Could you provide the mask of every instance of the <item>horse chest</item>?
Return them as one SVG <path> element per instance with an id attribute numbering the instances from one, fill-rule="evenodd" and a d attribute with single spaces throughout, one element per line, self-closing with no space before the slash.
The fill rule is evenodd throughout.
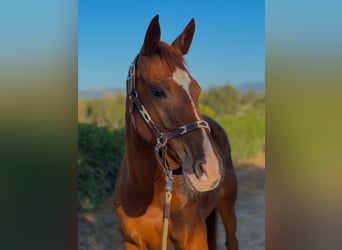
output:
<path id="1" fill-rule="evenodd" d="M 129 216 L 122 207 L 117 208 L 117 213 L 120 218 L 122 231 L 126 240 L 135 242 L 135 244 L 141 246 L 142 249 L 159 249 L 161 241 L 163 227 L 163 223 L 162 219 L 163 215 L 163 193 L 157 196 L 159 197 L 154 197 L 153 201 L 146 209 L 144 213 L 137 216 Z M 183 241 L 186 234 L 189 235 L 189 231 L 194 223 L 200 219 L 200 213 L 196 206 L 189 204 L 184 197 L 180 196 L 175 193 L 171 203 L 171 216 L 169 222 L 169 238 L 171 238 L 175 241 Z"/>

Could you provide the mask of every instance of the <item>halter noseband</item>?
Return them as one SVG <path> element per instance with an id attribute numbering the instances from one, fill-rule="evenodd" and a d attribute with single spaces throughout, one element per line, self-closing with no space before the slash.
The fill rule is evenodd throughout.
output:
<path id="1" fill-rule="evenodd" d="M 167 176 L 172 179 L 172 174 L 179 175 L 181 174 L 181 167 L 173 171 L 169 166 L 166 159 L 167 153 L 167 145 L 168 141 L 176 137 L 180 136 L 197 129 L 203 128 L 210 129 L 209 125 L 206 121 L 202 120 L 196 121 L 182 126 L 177 128 L 170 132 L 165 132 L 161 130 L 156 126 L 151 117 L 141 102 L 135 87 L 136 66 L 139 55 L 137 55 L 130 66 L 128 73 L 127 80 L 127 93 L 129 100 L 128 106 L 129 104 L 128 110 L 133 127 L 136 128 L 133 110 L 135 106 L 150 129 L 154 135 L 156 139 L 156 144 L 154 149 L 155 155 Z"/>

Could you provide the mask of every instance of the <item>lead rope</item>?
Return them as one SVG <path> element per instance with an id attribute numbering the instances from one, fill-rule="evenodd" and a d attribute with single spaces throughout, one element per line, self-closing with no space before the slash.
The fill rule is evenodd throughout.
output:
<path id="1" fill-rule="evenodd" d="M 167 250 L 168 228 L 168 224 L 170 216 L 170 205 L 172 197 L 172 188 L 173 180 L 172 175 L 167 175 L 169 174 L 165 173 L 165 178 L 166 182 L 165 193 L 164 203 L 163 214 L 163 225 L 162 244 L 162 250 Z"/>
<path id="2" fill-rule="evenodd" d="M 162 244 L 162 250 L 167 250 L 168 229 L 170 214 L 170 207 L 172 196 L 172 190 L 173 182 L 172 171 L 168 164 L 166 159 L 167 149 L 167 140 L 164 140 L 163 134 L 158 138 L 157 142 L 158 141 L 155 147 L 155 155 L 160 164 L 163 169 L 165 176 L 165 194 L 164 198 L 163 215 L 163 221 Z"/>

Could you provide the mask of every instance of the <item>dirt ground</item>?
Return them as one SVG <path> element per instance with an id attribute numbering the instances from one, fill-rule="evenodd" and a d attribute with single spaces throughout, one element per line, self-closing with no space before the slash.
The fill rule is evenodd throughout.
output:
<path id="1" fill-rule="evenodd" d="M 261 250 L 265 249 L 264 227 L 265 209 L 264 205 L 265 195 L 264 189 L 265 179 L 264 156 L 260 154 L 254 161 L 248 162 L 239 162 L 235 168 L 239 184 L 238 198 L 236 206 L 236 211 L 238 219 L 238 226 L 237 235 L 239 242 L 240 250 Z M 117 250 L 122 249 L 121 239 L 116 218 L 112 209 L 112 198 L 108 197 L 105 202 L 101 205 L 99 209 L 92 213 L 80 213 L 78 216 L 78 250 Z M 223 225 L 219 220 L 218 229 L 218 250 L 225 249 L 224 245 L 225 239 Z"/>

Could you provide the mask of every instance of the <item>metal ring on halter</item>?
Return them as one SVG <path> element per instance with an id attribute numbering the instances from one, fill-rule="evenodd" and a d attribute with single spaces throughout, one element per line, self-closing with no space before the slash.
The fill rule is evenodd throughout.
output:
<path id="1" fill-rule="evenodd" d="M 165 139 L 165 133 L 161 132 L 159 137 L 157 139 L 157 144 L 159 144 L 163 146 L 161 147 L 165 147 L 165 145 L 166 145 L 168 141 L 166 140 Z"/>
<path id="2" fill-rule="evenodd" d="M 129 96 L 130 103 L 131 101 L 133 103 L 137 98 L 138 100 L 138 95 L 137 91 L 133 91 Z"/>

